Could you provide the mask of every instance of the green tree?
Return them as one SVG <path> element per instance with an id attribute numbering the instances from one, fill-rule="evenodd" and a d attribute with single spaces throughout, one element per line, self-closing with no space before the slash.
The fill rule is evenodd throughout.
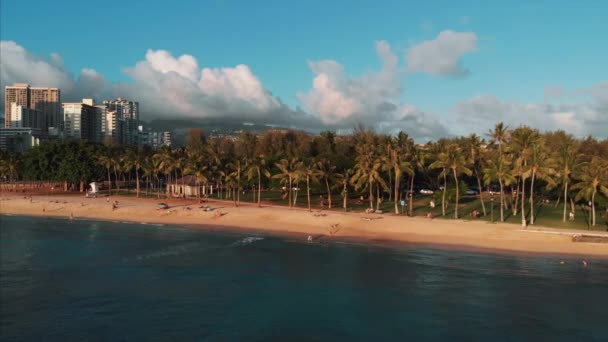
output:
<path id="1" fill-rule="evenodd" d="M 596 223 L 595 201 L 596 195 L 599 191 L 608 197 L 608 183 L 607 178 L 608 166 L 608 162 L 597 157 L 594 157 L 591 161 L 583 164 L 577 177 L 578 181 L 572 186 L 572 190 L 579 190 L 575 197 L 576 201 L 583 199 L 590 201 L 591 207 L 590 219 L 591 219 L 590 225 L 595 227 Z"/>
<path id="2" fill-rule="evenodd" d="M 336 171 L 336 167 L 329 159 L 324 159 L 317 162 L 317 169 L 320 173 L 320 177 L 324 180 L 327 192 L 328 200 L 328 208 L 331 209 L 332 207 L 331 185 L 335 180 Z"/>
<path id="3" fill-rule="evenodd" d="M 279 169 L 279 173 L 272 176 L 271 178 L 280 179 L 282 184 L 288 186 L 288 198 L 289 208 L 292 204 L 293 182 L 298 180 L 300 175 L 301 164 L 302 163 L 295 158 L 289 159 L 282 159 L 279 163 L 275 163 L 275 166 Z"/>

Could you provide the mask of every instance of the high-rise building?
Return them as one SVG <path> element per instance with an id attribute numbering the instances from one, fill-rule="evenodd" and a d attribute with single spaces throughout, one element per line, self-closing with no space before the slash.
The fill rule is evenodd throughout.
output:
<path id="1" fill-rule="evenodd" d="M 46 129 L 46 122 L 45 118 L 44 113 L 34 109 L 30 109 L 21 105 L 17 105 L 17 103 L 13 102 L 10 107 L 10 110 L 8 114 L 11 118 L 10 126 L 17 128 L 25 128 L 23 127 L 34 128 L 44 130 Z"/>
<path id="2" fill-rule="evenodd" d="M 60 90 L 56 88 L 30 87 L 30 103 L 29 108 L 38 110 L 46 115 L 46 126 L 49 127 L 62 128 L 63 120 L 61 109 L 60 94 Z"/>
<path id="3" fill-rule="evenodd" d="M 92 142 L 100 142 L 101 138 L 101 117 L 100 117 L 96 107 L 83 103 L 63 103 L 62 107 L 64 127 L 63 131 L 65 138 L 72 139 L 84 140 Z"/>
<path id="4" fill-rule="evenodd" d="M 13 118 L 13 113 L 10 106 L 14 104 L 23 108 L 29 108 L 29 102 L 30 96 L 29 89 L 29 85 L 25 84 L 15 84 L 12 86 L 5 86 L 5 127 L 8 128 L 18 121 L 16 118 Z"/>
<path id="5" fill-rule="evenodd" d="M 138 143 L 139 111 L 139 103 L 137 102 L 126 100 L 118 97 L 117 99 L 104 101 L 103 103 L 108 109 L 117 113 L 118 119 L 122 122 L 121 143 L 127 145 L 137 145 Z"/>
<path id="6" fill-rule="evenodd" d="M 123 128 L 122 121 L 118 119 L 118 115 L 116 111 L 107 109 L 107 107 L 103 106 L 104 109 L 101 109 L 102 106 L 97 106 L 103 111 L 104 129 L 104 142 L 108 144 L 118 145 L 122 145 L 122 130 Z"/>
<path id="7" fill-rule="evenodd" d="M 38 87 L 31 87 L 27 84 L 21 84 L 17 83 L 12 86 L 5 86 L 5 127 L 11 127 L 12 124 L 18 122 L 12 117 L 11 108 L 11 104 L 15 103 L 18 106 L 22 106 L 22 108 L 33 109 L 40 111 L 45 118 L 45 130 L 49 127 L 61 128 L 62 122 L 60 99 L 60 91 L 58 88 Z"/>

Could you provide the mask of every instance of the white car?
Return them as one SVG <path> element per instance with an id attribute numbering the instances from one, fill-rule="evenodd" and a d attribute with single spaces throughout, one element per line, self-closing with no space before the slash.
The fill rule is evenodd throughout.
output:
<path id="1" fill-rule="evenodd" d="M 422 189 L 418 192 L 420 192 L 420 194 L 434 194 L 434 191 L 429 189 Z"/>

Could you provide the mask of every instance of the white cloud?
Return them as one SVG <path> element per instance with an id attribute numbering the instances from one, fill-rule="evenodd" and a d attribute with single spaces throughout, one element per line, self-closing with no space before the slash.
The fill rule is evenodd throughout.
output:
<path id="1" fill-rule="evenodd" d="M 376 43 L 376 52 L 383 63 L 383 67 L 380 71 L 367 73 L 358 78 L 350 78 L 345 74 L 343 66 L 334 60 L 326 60 L 308 63 L 315 76 L 313 82 L 313 87 L 308 94 L 298 94 L 298 98 L 307 110 L 319 116 L 323 122 L 330 125 L 339 124 L 351 124 L 361 121 L 367 121 L 380 119 L 377 107 L 388 101 L 397 99 L 400 93 L 399 75 L 397 68 L 398 59 L 393 53 L 388 43 L 381 41 Z"/>
<path id="2" fill-rule="evenodd" d="M 178 58 L 174 58 L 168 51 L 160 50 L 155 51 L 150 49 L 147 50 L 145 63 L 146 61 L 152 69 L 164 73 L 174 72 L 183 77 L 192 81 L 195 81 L 198 77 L 198 64 L 196 59 L 190 55 L 183 55 Z"/>
<path id="3" fill-rule="evenodd" d="M 408 66 L 408 71 L 413 73 L 420 72 L 438 76 L 462 77 L 469 74 L 469 70 L 463 67 L 460 63 L 459 59 L 465 54 L 476 50 L 477 38 L 476 34 L 472 32 L 456 32 L 448 30 L 440 33 L 436 39 L 424 41 L 408 49 L 406 55 L 406 59 Z"/>
<path id="4" fill-rule="evenodd" d="M 473 132 L 479 134 L 484 134 L 498 122 L 503 122 L 512 127 L 517 127 L 521 125 L 527 125 L 543 131 L 562 129 L 579 137 L 590 135 L 605 138 L 608 131 L 608 83 L 602 83 L 584 91 L 592 96 L 591 101 L 586 102 L 560 103 L 553 104 L 541 103 L 522 103 L 514 101 L 505 101 L 493 96 L 479 96 L 457 103 L 452 110 L 453 119 L 450 125 L 454 134 L 467 134 Z"/>
<path id="5" fill-rule="evenodd" d="M 2 82 L 2 87 L 0 87 L 0 98 L 1 108 L 4 109 L 4 86 L 16 83 L 27 83 L 33 86 L 42 86 L 57 87 L 62 90 L 62 101 L 75 101 L 85 97 L 95 96 L 101 94 L 105 87 L 105 79 L 93 69 L 82 69 L 77 79 L 76 79 L 65 69 L 63 61 L 60 55 L 55 53 L 51 54 L 48 59 L 43 58 L 33 55 L 23 47 L 12 41 L 0 41 L 0 79 Z"/>
<path id="6" fill-rule="evenodd" d="M 357 78 L 347 76 L 342 65 L 332 60 L 309 62 L 309 66 L 315 75 L 312 85 L 312 89 L 307 93 L 297 95 L 306 110 L 318 116 L 327 126 L 342 129 L 351 128 L 360 123 L 386 133 L 396 133 L 401 130 L 406 130 L 414 137 L 420 140 L 427 140 L 447 133 L 446 129 L 433 114 L 424 112 L 412 106 L 400 103 L 399 98 L 401 94 L 400 75 L 398 64 L 398 59 L 387 42 L 380 41 L 376 43 L 376 51 L 383 64 L 382 70 L 376 71 L 371 71 Z"/>

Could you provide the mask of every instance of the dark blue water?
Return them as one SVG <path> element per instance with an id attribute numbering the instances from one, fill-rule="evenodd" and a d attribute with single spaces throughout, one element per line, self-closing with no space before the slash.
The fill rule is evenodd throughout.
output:
<path id="1" fill-rule="evenodd" d="M 278 238 L 207 232 L 185 228 L 84 221 L 76 221 L 0 216 L 1 277 L 0 340 L 60 341 L 131 340 L 278 340 L 369 340 L 608 341 L 608 263 L 591 259 L 589 267 L 583 269 L 579 259 L 566 259 L 566 265 L 559 265 L 559 258 L 485 254 L 428 249 L 415 246 L 367 246 L 337 243 L 318 245 Z"/>

